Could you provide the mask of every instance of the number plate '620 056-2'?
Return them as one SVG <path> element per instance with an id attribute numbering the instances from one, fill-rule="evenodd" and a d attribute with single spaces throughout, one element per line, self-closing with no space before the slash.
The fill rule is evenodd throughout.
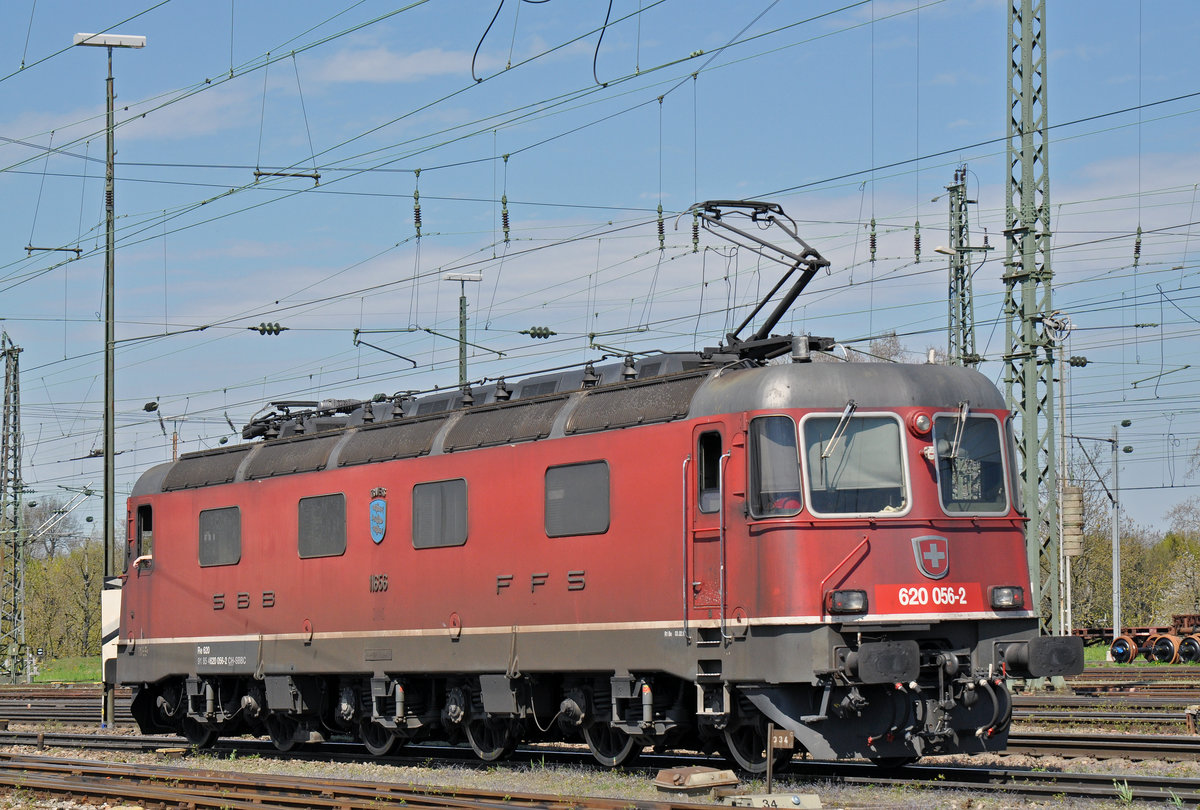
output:
<path id="1" fill-rule="evenodd" d="M 874 603 L 870 607 L 872 613 L 916 613 L 973 611 L 985 609 L 981 585 L 977 583 L 940 583 L 936 585 L 923 584 L 917 585 L 893 584 L 876 586 Z"/>

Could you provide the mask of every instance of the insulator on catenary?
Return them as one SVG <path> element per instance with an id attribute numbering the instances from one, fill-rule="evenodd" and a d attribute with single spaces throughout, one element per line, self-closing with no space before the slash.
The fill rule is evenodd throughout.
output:
<path id="1" fill-rule="evenodd" d="M 693 253 L 698 253 L 699 241 L 699 229 L 700 231 L 698 213 L 693 210 L 692 235 L 692 239 Z"/>
<path id="2" fill-rule="evenodd" d="M 660 251 L 665 250 L 665 227 L 663 217 L 663 208 L 660 202 L 657 208 L 657 231 Z"/>
<path id="3" fill-rule="evenodd" d="M 919 220 L 915 222 L 914 231 L 914 249 L 915 261 L 919 264 L 921 256 L 921 245 L 920 226 Z"/>
<path id="4" fill-rule="evenodd" d="M 871 263 L 876 261 L 877 244 L 876 221 L 873 217 L 870 221 L 869 248 Z"/>
<path id="5" fill-rule="evenodd" d="M 509 213 L 507 207 L 507 202 L 506 191 L 504 191 L 501 198 L 502 208 L 502 220 L 503 240 L 505 244 L 510 244 L 510 224 Z M 506 153 L 502 157 L 504 163 L 505 181 L 505 187 L 506 189 L 507 169 L 507 165 L 510 155 Z"/>
<path id="6" fill-rule="evenodd" d="M 414 218 L 415 234 L 417 238 L 421 237 L 421 228 L 422 224 L 421 217 L 421 211 L 419 199 L 419 188 L 414 187 L 413 198 L 414 196 Z M 420 169 L 415 169 L 415 179 L 419 182 Z"/>
<path id="7" fill-rule="evenodd" d="M 1143 232 L 1140 224 L 1137 229 L 1134 247 L 1134 268 L 1139 265 L 1142 246 L 1142 238 Z"/>

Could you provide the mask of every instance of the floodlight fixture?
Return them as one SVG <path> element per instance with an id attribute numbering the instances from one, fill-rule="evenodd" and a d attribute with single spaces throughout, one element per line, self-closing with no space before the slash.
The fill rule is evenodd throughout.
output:
<path id="1" fill-rule="evenodd" d="M 72 44 L 77 45 L 107 47 L 142 48 L 146 45 L 146 36 L 105 33 L 92 34 L 88 33 L 76 33 Z"/>

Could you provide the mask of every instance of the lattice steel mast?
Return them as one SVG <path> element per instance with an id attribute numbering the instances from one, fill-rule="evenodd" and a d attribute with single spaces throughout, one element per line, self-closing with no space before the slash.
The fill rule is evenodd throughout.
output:
<path id="1" fill-rule="evenodd" d="M 1008 158 L 1006 235 L 1005 304 L 1007 343 L 1005 384 L 1007 403 L 1019 413 L 1018 449 L 1021 459 L 1024 501 L 1029 520 L 1026 532 L 1026 548 L 1032 582 L 1031 606 L 1040 613 L 1042 633 L 1052 632 L 1051 623 L 1059 614 L 1059 568 L 1053 399 L 1055 336 L 1047 321 L 1052 311 L 1046 65 L 1044 0 L 1012 0 L 1009 11 Z"/>
<path id="2" fill-rule="evenodd" d="M 972 283 L 971 253 L 991 251 L 986 235 L 982 246 L 970 246 L 968 205 L 977 203 L 967 197 L 967 170 L 965 164 L 956 169 L 953 183 L 948 185 L 950 242 L 949 249 L 938 247 L 935 251 L 949 255 L 949 278 L 948 351 L 950 363 L 970 367 L 978 365 L 982 359 L 976 350 L 974 309 Z"/>
<path id="3" fill-rule="evenodd" d="M 25 544 L 22 520 L 21 440 L 18 360 L 21 349 L 13 344 L 6 332 L 0 334 L 0 349 L 4 356 L 5 371 L 3 396 L 2 435 L 0 439 L 0 552 L 3 556 L 0 590 L 0 679 L 11 684 L 27 680 L 27 657 L 24 614 Z"/>

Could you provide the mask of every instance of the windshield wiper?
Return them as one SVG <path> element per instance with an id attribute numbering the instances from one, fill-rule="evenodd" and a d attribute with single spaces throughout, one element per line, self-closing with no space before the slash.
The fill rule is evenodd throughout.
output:
<path id="1" fill-rule="evenodd" d="M 958 424 L 956 430 L 955 437 L 951 453 L 949 457 L 953 460 L 958 458 L 959 453 L 962 441 L 965 431 L 965 426 L 969 410 L 969 402 L 964 400 L 959 405 Z"/>
<path id="2" fill-rule="evenodd" d="M 850 419 L 857 407 L 855 400 L 849 400 L 846 405 L 839 422 L 825 447 L 822 451 L 820 456 L 822 460 L 829 458 L 838 442 L 847 428 Z"/>

